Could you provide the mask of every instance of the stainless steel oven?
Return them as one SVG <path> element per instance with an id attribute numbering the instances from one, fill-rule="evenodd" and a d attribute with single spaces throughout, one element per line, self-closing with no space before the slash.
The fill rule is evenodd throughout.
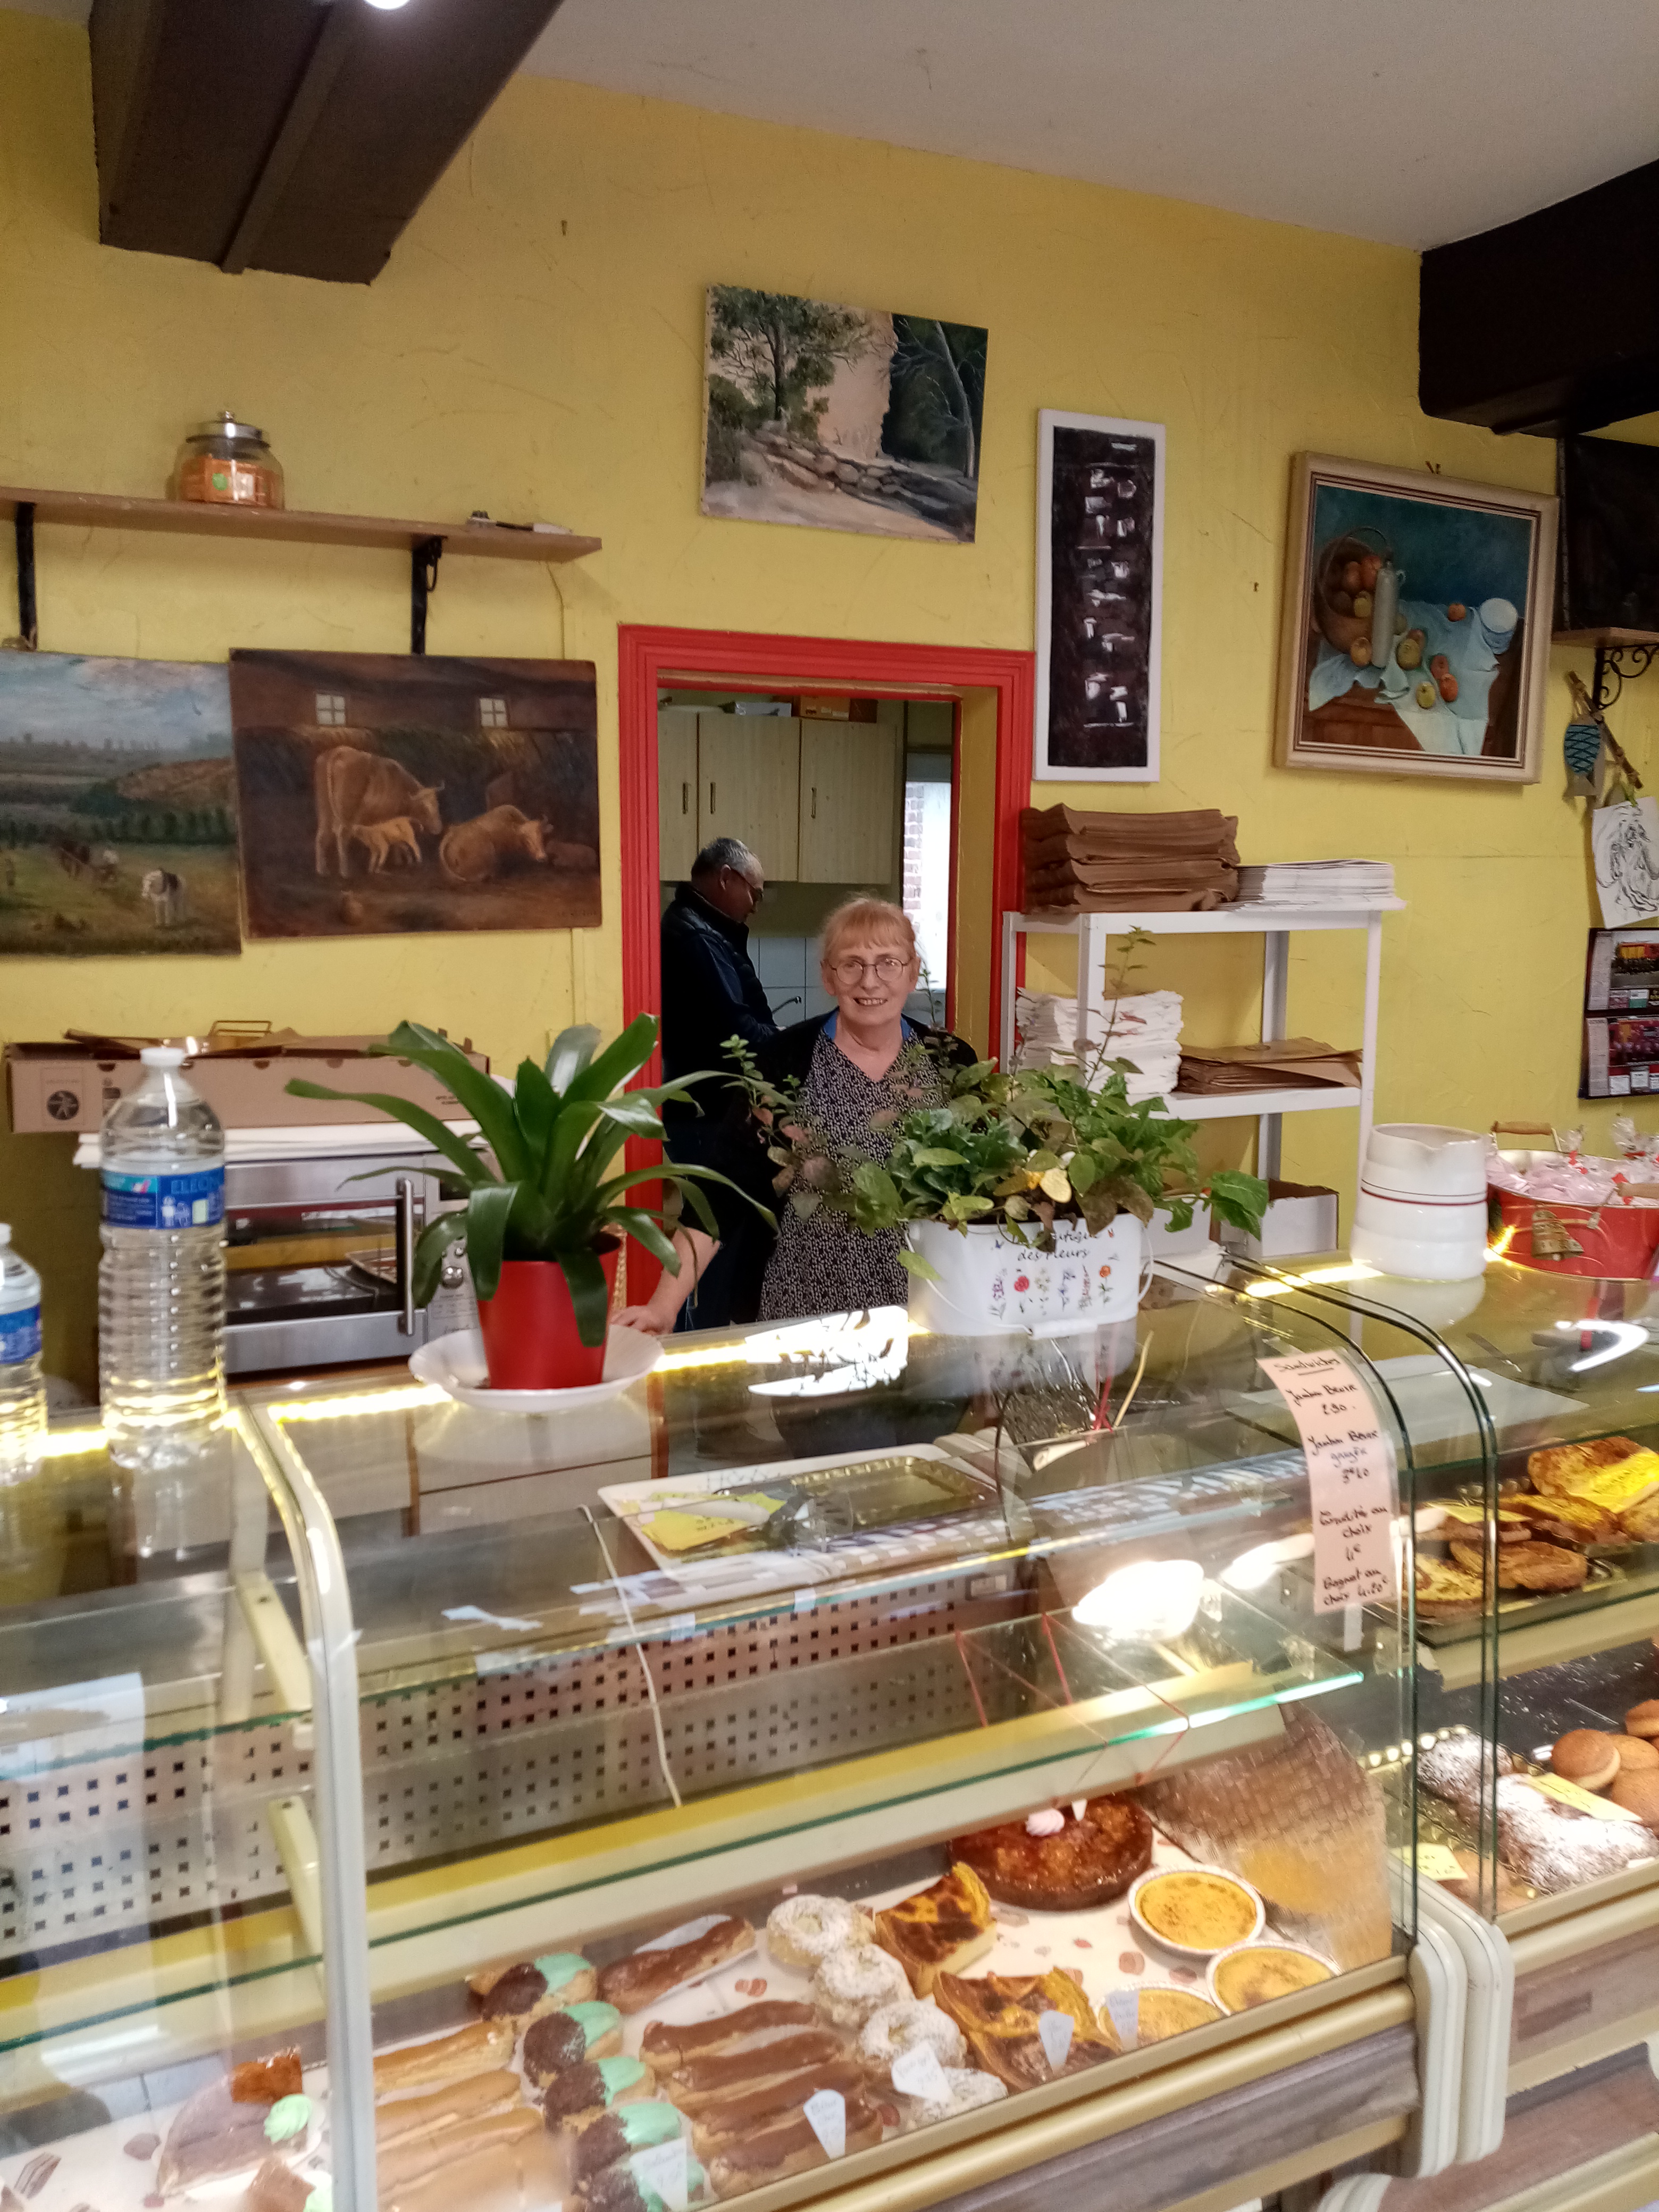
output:
<path id="1" fill-rule="evenodd" d="M 403 1357 L 429 1338 L 474 1325 L 476 1313 L 464 1259 L 453 1250 L 443 1285 L 428 1310 L 415 1307 L 411 1270 L 415 1244 L 423 1226 L 444 1206 L 435 1176 L 439 1155 L 412 1142 L 409 1151 L 366 1154 L 360 1147 L 270 1159 L 228 1159 L 226 1187 L 227 1296 L 224 1369 L 231 1376 Z"/>

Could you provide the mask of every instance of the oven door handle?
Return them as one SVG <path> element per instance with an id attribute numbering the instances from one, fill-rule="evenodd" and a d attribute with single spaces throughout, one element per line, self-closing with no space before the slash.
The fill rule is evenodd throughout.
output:
<path id="1" fill-rule="evenodd" d="M 397 1286 L 403 1304 L 398 1324 L 401 1334 L 412 1337 L 416 1330 L 414 1275 L 416 1232 L 415 1228 L 415 1182 L 411 1177 L 399 1176 L 397 1181 L 397 1204 L 395 1249 Z"/>

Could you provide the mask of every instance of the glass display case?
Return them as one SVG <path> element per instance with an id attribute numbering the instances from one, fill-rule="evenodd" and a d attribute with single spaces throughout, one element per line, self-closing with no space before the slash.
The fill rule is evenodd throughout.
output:
<path id="1" fill-rule="evenodd" d="M 1279 1303 L 1341 1315 L 1368 1351 L 1410 1326 L 1432 1331 L 1444 1373 L 1460 1370 L 1480 1402 L 1482 1437 L 1440 1448 L 1427 1437 L 1422 1404 L 1400 1395 L 1401 1417 L 1414 1438 L 1420 1879 L 1442 1884 L 1502 1931 L 1515 1976 L 1508 2085 L 1516 2094 L 1626 2049 L 1659 2027 L 1659 1304 L 1649 1283 L 1584 1274 L 1583 1257 L 1565 1251 L 1542 1266 L 1493 1251 L 1482 1279 L 1466 1284 L 1402 1284 L 1334 1263 L 1280 1277 Z"/>
<path id="2" fill-rule="evenodd" d="M 366 2106 L 383 2205 L 449 2203 L 459 2186 L 505 2205 L 797 2201 L 949 2154 L 930 2197 L 1109 2133 L 1097 2100 L 1197 2058 L 1190 2101 L 1308 2060 L 1298 2127 L 1399 2136 L 1419 2099 L 1409 2034 L 1416 1685 L 1398 1592 L 1402 1539 L 1392 1487 L 1413 1449 L 1375 1367 L 1330 1317 L 1171 1275 L 1132 1324 L 994 1346 L 916 1333 L 899 1310 L 672 1342 L 645 1385 L 556 1416 L 481 1413 L 405 1379 L 246 1391 L 239 1402 L 278 1486 L 315 1485 L 337 1532 L 356 1636 L 376 2103 Z M 1333 1568 L 1304 1453 L 1264 1360 L 1306 1360 L 1338 1348 L 1382 1459 L 1379 1583 L 1364 1602 L 1320 1601 Z M 1242 2170 L 1244 2122 L 1162 2152 L 1210 2185 Z M 1336 2056 L 1370 2040 L 1365 2093 Z"/>
<path id="3" fill-rule="evenodd" d="M 319 1781 L 329 1740 L 330 1640 L 307 1522 L 326 1527 L 319 1501 L 287 1492 L 275 1502 L 239 1411 L 200 1462 L 176 1476 L 133 1475 L 111 1463 L 95 1417 L 54 1425 L 37 1468 L 0 1490 L 0 2164 L 7 2206 L 127 2208 L 211 2197 L 281 2179 L 285 2203 L 301 2212 L 333 2170 L 328 2091 L 352 2080 L 349 2020 L 362 2008 L 360 1977 L 324 1969 L 337 1942 L 339 1887 L 357 1858 L 358 1806 Z"/>

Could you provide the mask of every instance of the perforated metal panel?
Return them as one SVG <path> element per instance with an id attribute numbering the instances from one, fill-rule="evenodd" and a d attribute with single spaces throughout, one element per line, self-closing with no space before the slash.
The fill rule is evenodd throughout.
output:
<path id="1" fill-rule="evenodd" d="M 161 1928 L 185 1917 L 267 1903 L 285 1894 L 285 1877 L 264 1813 L 268 1802 L 310 1790 L 308 1726 L 253 1724 L 199 1739 L 89 1759 L 0 1787 L 0 1962 L 84 1942 L 120 1927 Z M 696 1631 L 647 1647 L 670 1761 L 686 1797 L 975 1726 L 980 1710 L 954 1636 L 1008 1617 L 1024 1604 L 1011 1571 L 942 1576 L 769 1620 Z M 641 1656 L 630 1644 L 432 1687 L 404 1689 L 365 1699 L 362 1711 L 367 1856 L 371 1873 L 623 1815 L 668 1800 Z"/>

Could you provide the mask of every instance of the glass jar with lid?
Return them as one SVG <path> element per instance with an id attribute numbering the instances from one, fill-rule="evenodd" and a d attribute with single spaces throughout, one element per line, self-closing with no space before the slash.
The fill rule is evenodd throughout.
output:
<path id="1" fill-rule="evenodd" d="M 277 508 L 285 507 L 283 473 L 260 428 L 241 421 L 226 410 L 218 416 L 198 425 L 186 434 L 176 460 L 173 496 L 183 501 L 246 504 Z"/>

